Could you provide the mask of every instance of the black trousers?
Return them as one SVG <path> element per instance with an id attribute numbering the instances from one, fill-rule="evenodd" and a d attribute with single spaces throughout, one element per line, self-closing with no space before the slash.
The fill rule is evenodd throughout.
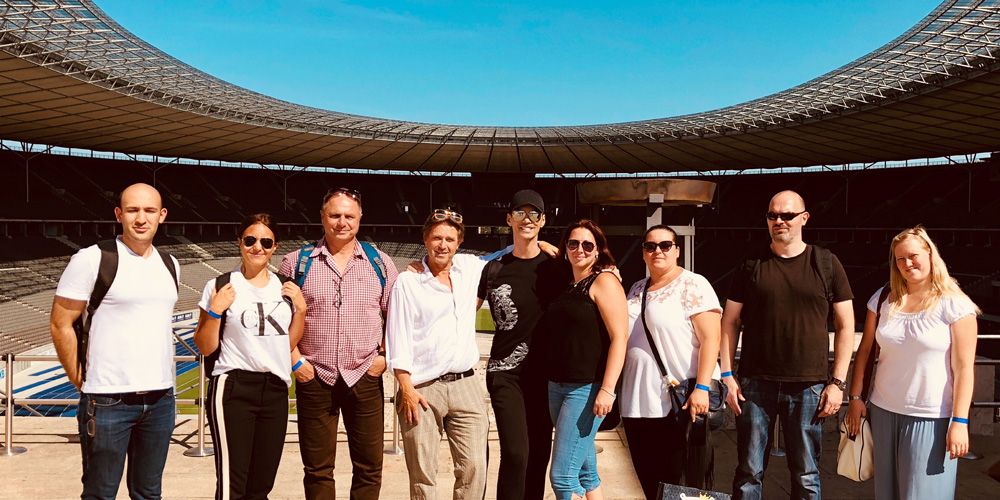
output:
<path id="1" fill-rule="evenodd" d="M 214 445 L 217 483 L 215 496 L 216 500 L 266 499 L 274 484 L 284 444 L 288 419 L 288 387 L 281 378 L 271 373 L 266 373 L 234 370 L 212 378 L 208 400 L 209 425 Z"/>
<path id="2" fill-rule="evenodd" d="M 553 425 L 549 414 L 547 380 L 542 376 L 524 376 L 512 375 L 501 372 L 487 373 L 487 386 L 491 399 L 496 421 L 501 453 L 497 489 L 497 500 L 541 500 L 545 493 L 545 477 L 551 453 Z"/>
<path id="3" fill-rule="evenodd" d="M 678 423 L 676 419 L 671 416 L 660 418 L 626 418 L 622 419 L 634 468 L 645 496 L 647 500 L 656 500 L 659 482 L 680 485 L 684 471 L 684 463 L 687 447 L 685 426 Z"/>

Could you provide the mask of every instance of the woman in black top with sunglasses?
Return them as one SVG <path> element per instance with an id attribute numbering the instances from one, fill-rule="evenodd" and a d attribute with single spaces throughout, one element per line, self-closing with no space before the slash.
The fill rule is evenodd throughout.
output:
<path id="1" fill-rule="evenodd" d="M 240 269 L 206 283 L 200 304 L 201 311 L 195 335 L 195 343 L 203 355 L 219 354 L 212 372 L 208 401 L 210 428 L 215 446 L 217 484 L 215 499 L 266 498 L 273 486 L 282 451 L 288 419 L 288 389 L 291 384 L 291 350 L 301 339 L 305 319 L 306 303 L 298 287 L 290 281 L 284 283 L 266 267 L 278 244 L 276 224 L 267 213 L 248 216 L 241 224 L 239 244 L 241 260 Z"/>
<path id="2" fill-rule="evenodd" d="M 602 500 L 603 496 L 597 471 L 594 438 L 601 421 L 610 412 L 615 400 L 615 388 L 623 365 L 627 340 L 628 311 L 624 292 L 618 278 L 610 271 L 615 265 L 604 234 L 592 221 L 582 220 L 569 225 L 563 235 L 557 259 L 566 259 L 573 274 L 573 283 L 550 304 L 542 319 L 543 331 L 549 336 L 548 369 L 550 414 L 555 426 L 550 480 L 557 499 L 566 500 L 585 497 L 589 500 Z"/>

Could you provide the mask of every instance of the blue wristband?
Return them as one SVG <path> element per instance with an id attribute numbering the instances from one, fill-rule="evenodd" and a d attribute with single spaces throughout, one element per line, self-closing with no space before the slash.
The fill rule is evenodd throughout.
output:
<path id="1" fill-rule="evenodd" d="M 727 371 L 722 373 L 721 372 L 720 378 L 730 377 L 734 375 L 733 374 L 731 371 Z"/>
<path id="2" fill-rule="evenodd" d="M 706 392 L 710 392 L 710 387 L 707 386 L 703 384 L 696 384 L 695 387 L 696 389 L 700 389 L 706 391 Z"/>
<path id="3" fill-rule="evenodd" d="M 951 418 L 952 422 L 954 422 L 968 425 L 969 421 L 968 418 L 954 417 Z"/>
<path id="4" fill-rule="evenodd" d="M 300 357 L 300 359 L 296 362 L 292 368 L 292 372 L 294 372 L 301 367 L 305 358 L 304 357 Z"/>
<path id="5" fill-rule="evenodd" d="M 218 314 L 214 312 L 210 309 L 209 309 L 205 312 L 212 318 L 217 319 L 221 319 L 221 314 Z"/>

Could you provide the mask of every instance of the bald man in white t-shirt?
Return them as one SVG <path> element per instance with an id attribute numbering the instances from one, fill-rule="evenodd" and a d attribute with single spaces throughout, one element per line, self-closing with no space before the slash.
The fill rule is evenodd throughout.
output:
<path id="1" fill-rule="evenodd" d="M 122 224 L 122 234 L 118 239 L 83 248 L 73 256 L 62 276 L 56 291 L 50 319 L 53 342 L 67 377 L 81 393 L 78 415 L 83 467 L 83 499 L 113 499 L 117 495 L 127 457 L 129 494 L 132 499 L 157 499 L 161 497 L 161 479 L 174 422 L 174 348 L 171 324 L 173 309 L 177 300 L 179 267 L 176 259 L 153 248 L 152 241 L 158 227 L 165 219 L 167 212 L 156 189 L 146 184 L 135 184 L 123 190 L 120 206 L 115 208 L 116 219 Z M 116 271 L 105 296 L 89 318 L 85 314 L 99 275 L 103 255 L 117 260 Z M 79 317 L 90 321 L 90 331 L 85 353 L 78 352 L 78 340 L 73 324 Z"/>

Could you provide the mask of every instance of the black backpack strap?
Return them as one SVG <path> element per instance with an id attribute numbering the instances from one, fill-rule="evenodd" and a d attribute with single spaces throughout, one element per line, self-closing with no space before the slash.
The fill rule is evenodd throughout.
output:
<path id="1" fill-rule="evenodd" d="M 172 278 L 176 289 L 179 293 L 179 282 L 176 268 L 170 254 L 156 247 L 157 252 L 167 268 Z"/>
<path id="2" fill-rule="evenodd" d="M 833 278 L 834 274 L 833 267 L 833 254 L 829 249 L 816 245 L 812 245 L 813 249 L 813 263 L 823 282 L 828 302 L 833 305 Z"/>
<path id="3" fill-rule="evenodd" d="M 73 325 L 77 338 L 77 355 L 80 366 L 82 380 L 86 380 L 86 369 L 88 364 L 89 340 L 89 333 L 94 314 L 102 302 L 116 277 L 119 259 L 116 239 L 98 241 L 97 245 L 100 250 L 100 262 L 96 281 L 86 308 L 86 314 L 79 317 L 74 321 Z"/>
<path id="4" fill-rule="evenodd" d="M 494 288 L 494 283 L 504 265 L 498 257 L 497 259 L 491 260 L 486 264 L 486 289 L 487 293 Z"/>
<path id="5" fill-rule="evenodd" d="M 206 377 L 210 377 L 214 369 L 215 364 L 219 357 L 221 350 L 221 346 L 227 317 L 228 309 L 221 313 L 218 336 L 219 336 L 218 347 L 212 352 L 204 355 L 205 371 Z M 231 273 L 223 273 L 216 277 L 215 282 L 215 289 L 217 293 L 227 284 L 231 281 Z"/>

